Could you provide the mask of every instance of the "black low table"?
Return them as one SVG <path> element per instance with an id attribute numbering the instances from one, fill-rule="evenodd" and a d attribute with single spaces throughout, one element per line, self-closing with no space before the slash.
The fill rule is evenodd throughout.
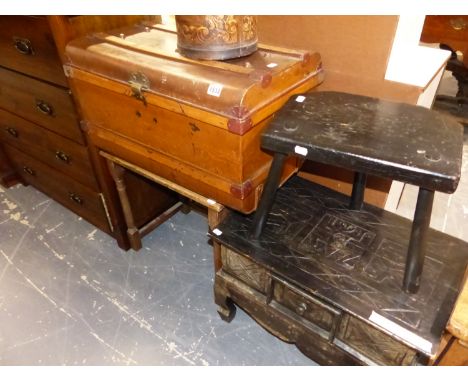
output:
<path id="1" fill-rule="evenodd" d="M 463 127 L 449 117 L 428 109 L 406 104 L 390 102 L 368 97 L 336 92 L 318 92 L 305 95 L 293 96 L 277 114 L 262 136 L 262 148 L 274 152 L 274 159 L 253 224 L 253 237 L 259 239 L 272 204 L 285 160 L 290 154 L 319 162 L 339 166 L 356 171 L 352 194 L 349 208 L 357 210 L 362 207 L 367 173 L 416 185 L 420 187 L 407 253 L 403 287 L 406 292 L 413 293 L 418 291 L 424 260 L 424 256 L 431 213 L 434 191 L 453 193 L 457 187 L 460 178 L 463 144 Z"/>
<path id="2" fill-rule="evenodd" d="M 394 365 L 427 364 L 438 350 L 441 337 L 453 307 L 468 260 L 468 243 L 429 228 L 426 234 L 427 247 L 425 269 L 421 278 L 419 294 L 415 295 L 405 293 L 400 286 L 405 267 L 406 252 L 410 237 L 412 221 L 365 203 L 360 211 L 348 209 L 349 197 L 296 176 L 279 189 L 269 217 L 259 240 L 251 239 L 252 217 L 232 212 L 210 235 L 222 248 L 222 267 L 215 276 L 215 301 L 222 318 L 229 321 L 235 313 L 234 303 L 241 307 L 273 334 L 286 341 L 295 343 L 300 350 L 320 364 L 373 364 Z"/>

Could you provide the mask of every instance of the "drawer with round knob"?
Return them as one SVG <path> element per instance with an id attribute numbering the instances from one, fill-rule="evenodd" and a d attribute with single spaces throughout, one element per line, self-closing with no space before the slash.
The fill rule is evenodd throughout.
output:
<path id="1" fill-rule="evenodd" d="M 0 16 L 0 65 L 37 78 L 41 79 L 66 87 L 67 83 L 54 41 L 53 36 L 48 24 L 46 17 L 28 16 Z"/>
<path id="2" fill-rule="evenodd" d="M 4 144 L 4 150 L 13 166 L 18 174 L 24 181 L 24 182 L 33 186 L 46 194 L 72 211 L 81 216 L 102 230 L 106 232 L 110 233 L 111 229 L 107 217 L 105 202 L 101 194 L 77 182 L 73 179 L 55 170 L 51 167 L 13 147 Z"/>
<path id="3" fill-rule="evenodd" d="M 273 301 L 274 301 L 287 308 L 297 316 L 301 317 L 306 325 L 314 327 L 314 331 L 327 337 L 331 340 L 342 314 L 340 310 L 336 309 L 329 304 L 309 295 L 305 293 L 283 280 L 280 280 L 273 276 L 274 281 L 273 294 Z"/>
<path id="4" fill-rule="evenodd" d="M 93 189 L 98 190 L 98 185 L 86 147 L 76 143 L 24 119 L 0 109 L 0 140 L 19 149 L 36 158 L 85 185 Z"/>
<path id="5" fill-rule="evenodd" d="M 20 116 L 30 121 L 40 125 L 62 136 L 83 144 L 84 140 L 81 132 L 79 128 L 78 119 L 70 92 L 66 89 L 43 82 L 21 74 L 0 67 L 0 108 Z"/>

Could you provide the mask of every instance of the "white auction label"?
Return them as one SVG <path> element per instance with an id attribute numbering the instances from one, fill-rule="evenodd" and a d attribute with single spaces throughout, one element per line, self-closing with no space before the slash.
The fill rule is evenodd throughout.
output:
<path id="1" fill-rule="evenodd" d="M 382 316 L 374 311 L 373 310 L 368 320 L 374 323 L 405 341 L 430 354 L 432 354 L 432 343 L 429 341 L 417 335 L 409 330 L 390 320 Z"/>
<path id="2" fill-rule="evenodd" d="M 208 89 L 207 94 L 212 95 L 210 96 L 220 97 L 223 87 L 223 85 L 215 83 L 213 83 L 209 85 Z"/>
<path id="3" fill-rule="evenodd" d="M 306 97 L 301 95 L 299 96 L 297 96 L 295 100 L 296 100 L 296 102 L 302 103 L 304 101 Z"/>
<path id="4" fill-rule="evenodd" d="M 308 149 L 304 147 L 296 145 L 294 149 L 295 153 L 300 155 L 307 156 L 308 152 Z"/>
<path id="5" fill-rule="evenodd" d="M 222 233 L 222 231 L 216 228 L 212 231 L 215 235 L 220 236 Z"/>
<path id="6" fill-rule="evenodd" d="M 279 65 L 276 63 L 270 63 L 266 66 L 269 68 L 273 68 Z"/>

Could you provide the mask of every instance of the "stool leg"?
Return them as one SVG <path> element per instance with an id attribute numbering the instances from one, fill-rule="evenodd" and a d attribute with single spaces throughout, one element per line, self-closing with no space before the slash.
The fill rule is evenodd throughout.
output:
<path id="1" fill-rule="evenodd" d="M 288 155 L 280 153 L 275 153 L 272 164 L 270 168 L 267 180 L 256 212 L 254 217 L 252 229 L 252 234 L 253 238 L 258 239 L 260 236 L 265 225 L 268 214 L 269 213 L 275 198 L 276 191 L 278 187 L 284 163 Z"/>
<path id="2" fill-rule="evenodd" d="M 361 210 L 363 203 L 364 199 L 364 195 L 366 184 L 367 178 L 367 174 L 359 172 L 355 172 L 354 180 L 352 192 L 350 205 L 350 209 L 355 210 Z"/>
<path id="3" fill-rule="evenodd" d="M 413 222 L 411 235 L 407 255 L 403 286 L 404 291 L 408 293 L 415 293 L 418 291 L 420 284 L 420 277 L 422 272 L 425 254 L 426 244 L 426 237 L 430 222 L 434 195 L 434 191 L 421 188 L 420 187 Z"/>

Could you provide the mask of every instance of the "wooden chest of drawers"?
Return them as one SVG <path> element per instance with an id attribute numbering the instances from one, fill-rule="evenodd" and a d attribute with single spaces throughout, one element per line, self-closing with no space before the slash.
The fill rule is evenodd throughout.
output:
<path id="1" fill-rule="evenodd" d="M 5 150 L 10 159 L 14 168 L 21 176 L 24 181 L 45 193 L 63 205 L 92 223 L 102 230 L 110 233 L 110 231 L 106 216 L 106 210 L 103 203 L 102 195 L 97 191 L 85 186 L 32 156 L 25 154 L 21 151 L 7 145 L 5 145 Z"/>
<path id="2" fill-rule="evenodd" d="M 79 181 L 83 184 L 94 190 L 98 190 L 99 187 L 91 164 L 86 146 L 77 143 L 40 126 L 4 110 L 0 109 L 0 139 L 5 143 L 25 152 L 61 172 Z M 76 133 L 81 133 L 77 129 Z"/>
<path id="3" fill-rule="evenodd" d="M 89 32 L 128 24 L 141 20 L 141 16 L 80 17 L 54 16 L 0 16 L 0 182 L 5 186 L 11 186 L 15 177 L 25 184 L 30 184 L 117 239 L 121 247 L 128 249 L 127 238 L 121 238 L 114 228 L 117 223 L 110 220 L 108 203 L 101 192 L 85 137 L 80 128 L 80 117 L 62 65 L 63 50 L 69 39 Z M 142 188 L 144 195 L 154 195 L 151 189 L 140 179 L 133 177 L 129 182 L 139 222 L 146 221 L 148 212 L 158 213 L 157 202 L 152 203 L 150 207 L 142 206 L 139 195 L 135 190 Z M 171 203 L 171 199 L 160 203 L 163 207 Z"/>
<path id="4" fill-rule="evenodd" d="M 24 183 L 32 185 L 106 232 L 111 233 L 111 226 L 106 215 L 107 208 L 96 178 L 84 138 L 79 126 L 79 120 L 71 93 L 67 86 L 67 82 L 47 18 L 26 16 L 16 17 L 5 16 L 0 19 L 0 141 L 11 166 Z"/>

